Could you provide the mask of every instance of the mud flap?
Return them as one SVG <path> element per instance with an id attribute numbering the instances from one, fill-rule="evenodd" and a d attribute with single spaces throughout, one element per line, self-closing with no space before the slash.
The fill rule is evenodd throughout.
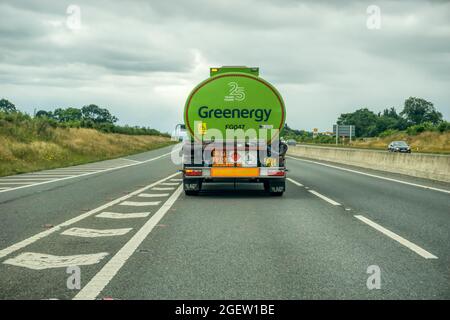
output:
<path id="1" fill-rule="evenodd" d="M 285 189 L 285 180 L 284 178 L 282 179 L 271 179 L 270 181 L 269 188 L 269 192 L 274 195 L 281 195 L 284 193 Z"/>
<path id="2" fill-rule="evenodd" d="M 202 182 L 201 179 L 183 179 L 183 183 L 184 191 L 187 192 L 198 192 L 200 191 Z"/>

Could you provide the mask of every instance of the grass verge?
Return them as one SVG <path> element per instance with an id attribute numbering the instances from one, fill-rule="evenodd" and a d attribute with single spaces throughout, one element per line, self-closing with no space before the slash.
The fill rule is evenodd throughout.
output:
<path id="1" fill-rule="evenodd" d="M 69 166 L 126 156 L 159 148 L 173 144 L 170 138 L 159 136 L 114 134 L 110 133 L 103 133 L 93 129 L 78 128 L 47 128 L 44 135 L 35 135 L 31 138 L 24 139 L 22 136 L 4 132 L 0 132 L 0 176 L 4 176 L 21 173 Z"/>

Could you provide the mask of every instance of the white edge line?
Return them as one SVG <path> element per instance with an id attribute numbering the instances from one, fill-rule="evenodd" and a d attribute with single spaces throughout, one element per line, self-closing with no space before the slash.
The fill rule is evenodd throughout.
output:
<path id="1" fill-rule="evenodd" d="M 11 188 L 6 190 L 0 190 L 0 193 L 7 192 L 15 190 L 29 187 L 34 186 L 41 185 L 54 182 L 81 177 L 95 174 L 104 172 L 111 171 L 123 168 L 137 165 L 142 164 L 159 159 L 166 156 L 171 154 L 173 152 L 169 152 L 169 153 L 164 154 L 157 157 L 146 160 L 139 163 L 134 163 L 118 167 L 111 168 L 94 172 L 89 172 L 84 174 L 78 175 L 74 175 L 58 179 L 31 184 L 18 187 Z"/>
<path id="2" fill-rule="evenodd" d="M 26 239 L 0 250 L 0 259 L 37 241 L 51 234 L 60 230 L 65 227 L 69 226 L 105 209 L 119 203 L 144 191 L 158 184 L 179 174 L 178 172 L 167 177 L 153 183 L 147 186 L 137 190 L 127 195 L 121 197 L 112 201 L 92 210 L 75 217 L 55 226 L 52 228 L 34 235 Z"/>
<path id="3" fill-rule="evenodd" d="M 389 181 L 391 181 L 400 183 L 413 186 L 422 188 L 441 192 L 450 194 L 450 190 L 448 190 L 427 186 L 418 184 L 404 181 L 386 177 L 376 175 L 359 171 L 345 168 L 337 166 L 327 164 L 316 161 L 309 160 L 297 158 L 298 157 L 289 156 L 285 156 L 288 158 L 294 159 L 300 161 L 308 162 L 316 164 L 333 168 L 346 171 L 360 174 Z"/>
<path id="4" fill-rule="evenodd" d="M 361 215 L 354 215 L 354 217 L 365 223 L 375 229 L 408 248 L 416 253 L 426 259 L 438 259 L 438 257 L 434 255 L 422 248 L 418 246 L 404 238 L 387 229 L 367 218 Z"/>
<path id="5" fill-rule="evenodd" d="M 183 190 L 181 185 L 161 207 L 141 228 L 105 265 L 81 290 L 73 299 L 76 300 L 94 300 L 114 277 L 140 245 L 164 216 L 178 198 Z"/>
<path id="6" fill-rule="evenodd" d="M 325 196 L 314 190 L 309 190 L 307 191 L 315 195 L 325 201 L 331 204 L 336 206 L 340 206 L 341 204 Z"/>

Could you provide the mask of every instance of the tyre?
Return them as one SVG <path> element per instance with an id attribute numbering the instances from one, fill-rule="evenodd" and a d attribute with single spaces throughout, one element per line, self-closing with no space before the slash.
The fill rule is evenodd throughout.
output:
<path id="1" fill-rule="evenodd" d="M 185 190 L 185 195 L 188 196 L 197 196 L 199 193 L 199 191 Z"/>

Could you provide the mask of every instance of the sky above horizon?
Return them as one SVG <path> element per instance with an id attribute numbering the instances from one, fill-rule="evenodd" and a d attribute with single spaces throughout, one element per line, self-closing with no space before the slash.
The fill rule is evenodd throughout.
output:
<path id="1" fill-rule="evenodd" d="M 432 102 L 446 119 L 450 120 L 450 1 L 444 1 L 305 1 L 286 0 L 282 1 L 222 1 L 140 1 L 50 1 L 1 0 L 0 7 L 0 97 L 12 101 L 21 110 L 32 113 L 34 109 L 52 110 L 58 107 L 79 107 L 92 103 L 107 108 L 120 119 L 120 124 L 147 126 L 169 132 L 182 120 L 185 99 L 194 86 L 209 76 L 209 67 L 227 65 L 260 66 L 260 76 L 277 87 L 285 100 L 288 126 L 298 129 L 328 131 L 340 114 L 366 107 L 376 112 L 393 106 L 400 112 L 406 99 L 411 96 L 420 97 Z"/>

